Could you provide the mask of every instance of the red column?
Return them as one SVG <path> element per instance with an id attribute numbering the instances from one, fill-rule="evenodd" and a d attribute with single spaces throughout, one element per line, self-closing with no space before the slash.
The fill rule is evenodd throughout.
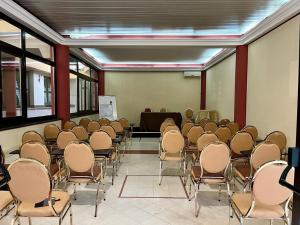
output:
<path id="1" fill-rule="evenodd" d="M 69 69 L 69 48 L 68 46 L 60 45 L 56 45 L 56 71 L 57 87 L 56 85 L 57 93 L 57 113 L 58 119 L 62 120 L 62 127 L 64 123 L 70 119 L 70 90 Z"/>
<path id="2" fill-rule="evenodd" d="M 17 109 L 16 106 L 17 106 L 16 101 L 16 73 L 15 68 L 5 68 L 4 67 L 2 76 L 3 78 L 3 90 L 4 102 L 6 110 L 6 117 L 14 117 L 17 115 L 16 110 Z"/>
<path id="3" fill-rule="evenodd" d="M 99 97 L 101 95 L 105 95 L 105 71 L 103 70 L 99 70 L 98 73 L 98 93 Z"/>
<path id="4" fill-rule="evenodd" d="M 245 126 L 246 122 L 246 114 L 247 82 L 247 75 L 248 53 L 248 45 L 243 45 L 241 46 L 237 46 L 236 51 L 236 64 L 235 85 L 235 95 L 234 116 L 234 120 L 239 124 L 241 128 Z"/>
<path id="5" fill-rule="evenodd" d="M 200 108 L 201 110 L 205 110 L 206 106 L 206 70 L 202 71 L 201 72 L 201 95 Z"/>

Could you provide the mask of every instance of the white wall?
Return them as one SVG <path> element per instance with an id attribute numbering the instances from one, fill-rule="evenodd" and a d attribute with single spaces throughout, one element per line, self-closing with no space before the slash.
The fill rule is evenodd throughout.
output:
<path id="1" fill-rule="evenodd" d="M 260 138 L 264 138 L 269 132 L 276 130 L 282 130 L 287 136 L 289 146 L 294 146 L 296 139 L 296 126 L 298 83 L 299 49 L 299 15 L 268 34 L 249 45 L 248 54 L 248 69 L 247 114 L 247 124 L 255 125 L 258 129 Z"/>
<path id="2" fill-rule="evenodd" d="M 154 111 L 158 111 L 163 107 L 167 108 L 167 111 L 178 112 L 183 113 L 186 108 L 190 107 L 197 111 L 200 107 L 200 78 L 184 78 L 183 72 L 105 72 L 105 95 L 115 95 L 116 97 L 118 118 L 123 117 L 128 118 L 130 122 L 133 122 L 139 126 L 140 114 L 147 107 L 151 108 Z"/>
<path id="3" fill-rule="evenodd" d="M 234 103 L 235 81 L 235 72 L 236 54 L 234 54 L 224 60 L 211 68 L 207 70 L 206 81 L 206 109 L 213 110 L 217 110 L 219 114 L 219 119 L 229 118 L 227 119 L 234 120 Z"/>

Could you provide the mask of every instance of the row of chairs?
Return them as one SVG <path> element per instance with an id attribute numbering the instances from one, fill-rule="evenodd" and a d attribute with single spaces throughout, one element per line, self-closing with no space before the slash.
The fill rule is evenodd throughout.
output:
<path id="1" fill-rule="evenodd" d="M 219 141 L 218 136 L 210 132 L 205 132 L 201 126 L 203 133 L 198 137 L 196 150 L 198 154 L 194 157 L 199 166 L 193 166 L 190 177 L 196 188 L 195 195 L 196 199 L 201 183 L 212 184 L 226 184 L 227 188 L 228 196 L 230 196 L 230 181 L 234 173 L 244 184 L 244 192 L 248 184 L 250 191 L 253 184 L 255 175 L 262 166 L 266 163 L 280 160 L 282 151 L 285 147 L 286 143 L 285 135 L 281 132 L 273 132 L 266 137 L 265 141 L 255 146 L 255 143 L 251 134 L 245 131 L 238 131 L 231 140 L 229 147 L 226 143 Z M 177 161 L 181 162 L 181 167 L 183 170 L 183 174 L 185 174 L 185 166 L 182 167 L 182 164 L 185 164 L 186 156 L 184 153 L 187 149 L 184 148 L 184 137 L 174 125 L 169 125 L 162 129 L 161 152 L 160 177 L 159 184 L 161 184 L 162 176 L 161 177 L 162 161 Z M 231 197 L 231 205 L 236 211 L 240 210 L 241 205 L 236 201 L 238 194 Z M 195 215 L 198 216 L 198 209 L 197 202 L 195 199 Z M 245 217 L 250 215 L 239 214 L 240 222 Z M 246 150 L 252 154 L 246 156 L 242 152 Z M 235 166 L 239 160 L 243 164 Z M 252 195 L 248 195 L 241 194 L 242 198 Z M 286 219 L 284 214 L 279 219 Z M 246 204 L 243 198 L 241 204 Z M 272 218 L 270 219 L 278 219 L 279 217 Z M 285 198 L 286 202 L 290 198 Z M 249 164 L 248 161 L 250 155 Z M 169 120 L 168 122 L 173 122 Z M 283 162 L 278 163 L 282 164 Z"/>

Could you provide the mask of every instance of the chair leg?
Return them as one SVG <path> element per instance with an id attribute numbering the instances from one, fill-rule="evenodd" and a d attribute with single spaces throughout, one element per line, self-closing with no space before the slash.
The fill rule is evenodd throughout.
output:
<path id="1" fill-rule="evenodd" d="M 73 219 L 72 206 L 70 202 L 70 210 L 69 208 L 70 212 L 69 211 L 70 214 L 70 225 L 73 225 Z"/>
<path id="2" fill-rule="evenodd" d="M 219 203 L 221 200 L 221 185 L 219 183 L 219 188 L 218 199 Z"/>
<path id="3" fill-rule="evenodd" d="M 115 171 L 115 164 L 113 162 L 113 166 L 112 177 L 112 185 L 114 185 L 114 181 Z"/>
<path id="4" fill-rule="evenodd" d="M 196 185 L 195 183 L 195 194 L 193 195 L 195 195 L 194 199 L 195 203 L 195 217 L 198 217 L 200 208 L 199 209 L 198 200 L 198 196 L 199 184 L 197 189 Z"/>
<path id="5" fill-rule="evenodd" d="M 159 185 L 161 185 L 162 179 L 162 169 L 163 163 L 160 159 L 160 163 L 159 174 Z"/>
<path id="6" fill-rule="evenodd" d="M 11 220 L 11 225 L 15 225 L 15 224 L 17 220 L 19 225 L 20 223 L 20 221 L 17 215 L 14 215 L 12 221 Z"/>
<path id="7" fill-rule="evenodd" d="M 100 184 L 101 184 L 99 181 L 97 188 L 96 196 L 95 205 L 95 215 L 93 216 L 97 217 L 98 206 L 99 202 L 98 203 L 99 198 Z"/>
<path id="8" fill-rule="evenodd" d="M 270 225 L 273 225 L 273 219 L 270 220 Z"/>
<path id="9" fill-rule="evenodd" d="M 29 225 L 32 225 L 32 222 L 31 217 L 28 217 L 28 221 Z"/>
<path id="10" fill-rule="evenodd" d="M 77 200 L 77 196 L 76 187 L 76 183 L 74 183 L 74 189 L 73 196 L 74 200 Z"/>

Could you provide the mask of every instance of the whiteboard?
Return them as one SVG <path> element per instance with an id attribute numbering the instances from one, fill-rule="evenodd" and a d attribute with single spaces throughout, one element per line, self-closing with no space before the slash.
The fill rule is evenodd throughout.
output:
<path id="1" fill-rule="evenodd" d="M 106 118 L 110 120 L 117 120 L 117 112 L 116 101 L 116 97 L 114 96 L 99 96 L 99 117 L 102 118 Z"/>

